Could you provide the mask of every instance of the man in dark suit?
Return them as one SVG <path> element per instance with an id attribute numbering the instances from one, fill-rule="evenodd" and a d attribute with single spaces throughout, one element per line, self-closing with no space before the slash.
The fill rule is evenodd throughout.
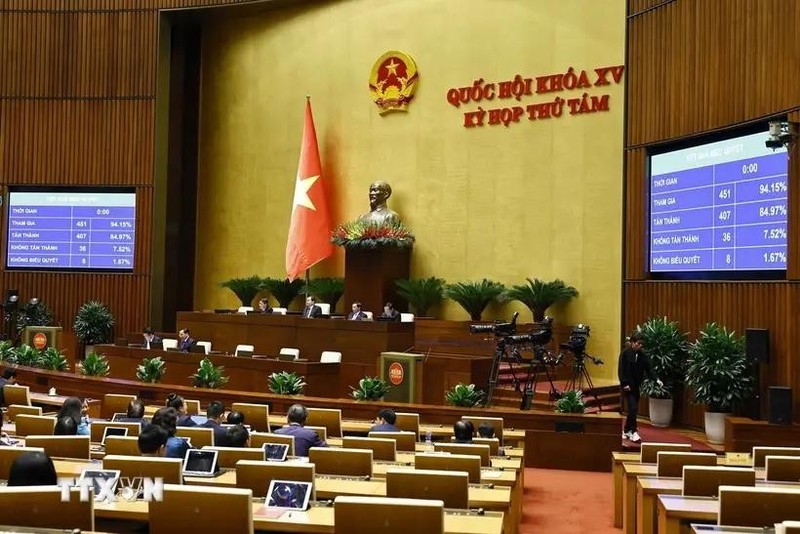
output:
<path id="1" fill-rule="evenodd" d="M 375 421 L 376 424 L 369 429 L 369 432 L 399 432 L 399 429 L 395 426 L 396 416 L 394 410 L 386 408 L 380 411 Z"/>
<path id="2" fill-rule="evenodd" d="M 271 314 L 273 311 L 272 307 L 270 306 L 267 298 L 261 298 L 258 304 L 259 312 L 265 314 Z"/>
<path id="3" fill-rule="evenodd" d="M 128 406 L 126 416 L 115 420 L 118 422 L 134 422 L 144 426 L 144 422 L 145 406 L 143 401 L 137 398 L 131 401 Z"/>
<path id="4" fill-rule="evenodd" d="M 200 427 L 213 429 L 215 446 L 227 446 L 227 429 L 221 426 L 223 413 L 224 414 L 225 408 L 223 403 L 219 401 L 212 401 L 207 408 L 207 421 L 200 426 Z"/>
<path id="5" fill-rule="evenodd" d="M 294 437 L 294 450 L 295 456 L 308 456 L 308 450 L 312 447 L 328 447 L 327 443 L 319 437 L 315 431 L 303 427 L 307 418 L 307 410 L 305 406 L 298 404 L 294 404 L 289 409 L 287 413 L 287 420 L 288 424 L 279 429 L 275 430 L 275 434 L 290 435 Z"/>
<path id="6" fill-rule="evenodd" d="M 306 299 L 306 306 L 303 312 L 303 317 L 308 318 L 319 318 L 322 314 L 322 309 L 316 305 L 316 300 L 314 296 L 309 295 Z"/>
<path id="7" fill-rule="evenodd" d="M 474 434 L 474 425 L 469 421 L 463 419 L 456 422 L 454 426 L 454 431 L 455 443 L 469 444 L 472 443 L 472 439 Z"/>
<path id="8" fill-rule="evenodd" d="M 362 310 L 362 304 L 357 301 L 352 304 L 352 309 L 351 313 L 347 317 L 348 320 L 352 320 L 359 321 L 367 319 L 366 314 Z"/>
<path id="9" fill-rule="evenodd" d="M 379 317 L 386 320 L 400 321 L 400 313 L 394 309 L 392 302 L 387 302 L 384 306 L 384 312 Z"/>
<path id="10" fill-rule="evenodd" d="M 628 410 L 622 438 L 631 440 L 633 442 L 640 442 L 641 438 L 638 433 L 637 424 L 637 416 L 641 384 L 646 375 L 660 386 L 664 384 L 655 375 L 648 357 L 643 350 L 643 337 L 639 332 L 635 332 L 629 337 L 628 345 L 620 355 L 618 363 L 618 376 L 623 395 L 627 403 Z"/>
<path id="11" fill-rule="evenodd" d="M 155 348 L 163 349 L 163 339 L 156 335 L 153 329 L 148 327 L 143 330 L 144 348 L 148 349 Z"/>
<path id="12" fill-rule="evenodd" d="M 17 382 L 17 371 L 14 369 L 9 367 L 4 370 L 2 376 L 0 379 L 0 406 L 5 406 L 4 396 L 4 392 L 3 388 L 6 384 L 11 385 L 15 385 Z"/>
<path id="13" fill-rule="evenodd" d="M 191 338 L 189 329 L 179 329 L 179 335 L 180 341 L 178 346 L 179 352 L 190 352 L 192 347 L 195 345 L 195 339 Z"/>

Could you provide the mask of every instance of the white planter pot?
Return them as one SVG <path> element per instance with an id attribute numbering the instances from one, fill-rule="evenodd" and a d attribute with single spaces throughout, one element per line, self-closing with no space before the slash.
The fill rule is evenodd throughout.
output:
<path id="1" fill-rule="evenodd" d="M 705 412 L 705 429 L 707 438 L 711 444 L 723 444 L 725 440 L 725 418 L 732 414 L 728 413 L 721 413 Z"/>
<path id="2" fill-rule="evenodd" d="M 649 398 L 649 416 L 652 425 L 658 427 L 666 427 L 670 425 L 673 412 L 673 399 L 657 399 Z"/>
<path id="3" fill-rule="evenodd" d="M 84 358 L 94 351 L 94 346 L 92 345 L 86 345 L 84 348 Z"/>

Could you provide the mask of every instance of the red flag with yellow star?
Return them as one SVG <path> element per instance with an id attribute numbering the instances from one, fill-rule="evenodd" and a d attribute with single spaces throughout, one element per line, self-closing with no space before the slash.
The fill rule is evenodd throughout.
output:
<path id="1" fill-rule="evenodd" d="M 293 280 L 299 277 L 304 271 L 333 253 L 333 247 L 330 240 L 331 227 L 326 195 L 310 101 L 308 98 L 306 105 L 304 128 L 294 195 L 286 253 L 286 270 L 288 279 Z"/>

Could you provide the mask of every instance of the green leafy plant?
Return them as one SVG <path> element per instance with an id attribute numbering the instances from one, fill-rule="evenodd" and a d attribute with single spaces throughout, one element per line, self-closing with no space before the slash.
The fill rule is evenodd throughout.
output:
<path id="1" fill-rule="evenodd" d="M 254 275 L 246 278 L 233 278 L 225 281 L 220 284 L 223 287 L 231 290 L 241 302 L 241 306 L 252 306 L 253 301 L 261 289 L 263 279 L 258 276 Z"/>
<path id="2" fill-rule="evenodd" d="M 81 374 L 87 376 L 98 376 L 103 377 L 109 375 L 110 369 L 106 356 L 92 352 L 87 355 L 83 361 L 78 363 L 76 366 Z"/>
<path id="3" fill-rule="evenodd" d="M 141 381 L 147 383 L 159 383 L 166 370 L 166 366 L 164 360 L 160 357 L 155 357 L 153 358 L 144 358 L 141 364 L 137 366 L 136 373 L 136 378 Z"/>
<path id="4" fill-rule="evenodd" d="M 7 362 L 13 363 L 15 355 L 15 350 L 12 342 L 8 340 L 0 341 L 0 362 Z"/>
<path id="5" fill-rule="evenodd" d="M 496 300 L 504 292 L 505 288 L 503 284 L 486 279 L 479 282 L 463 282 L 444 285 L 443 294 L 445 297 L 455 301 L 470 315 L 470 319 L 474 321 L 479 321 L 485 308 L 492 302 Z"/>
<path id="6" fill-rule="evenodd" d="M 352 390 L 352 396 L 357 400 L 380 400 L 387 394 L 390 389 L 389 384 L 383 380 L 377 377 L 364 377 L 359 382 L 357 387 L 349 386 Z"/>
<path id="7" fill-rule="evenodd" d="M 200 363 L 198 368 L 194 374 L 190 377 L 192 381 L 193 386 L 214 389 L 222 388 L 229 380 L 224 374 L 224 366 L 216 366 L 211 362 L 209 358 L 204 358 Z"/>
<path id="8" fill-rule="evenodd" d="M 281 308 L 288 308 L 301 292 L 304 284 L 302 280 L 297 279 L 291 282 L 287 279 L 277 279 L 267 278 L 262 280 L 261 289 L 268 291 L 278 302 Z"/>
<path id="9" fill-rule="evenodd" d="M 706 404 L 709 412 L 724 413 L 732 412 L 751 395 L 754 389 L 754 372 L 752 364 L 745 354 L 744 338 L 713 322 L 705 325 L 699 333 L 699 337 L 690 347 L 686 370 L 686 384 L 693 389 L 695 402 Z"/>
<path id="10" fill-rule="evenodd" d="M 323 277 L 309 280 L 302 290 L 302 292 L 308 294 L 316 296 L 319 301 L 330 304 L 331 308 L 331 314 L 333 314 L 339 301 L 344 293 L 344 278 L 338 277 Z"/>
<path id="11" fill-rule="evenodd" d="M 655 376 L 663 382 L 662 386 L 650 378 L 646 378 L 641 385 L 641 393 L 653 399 L 670 399 L 682 385 L 685 372 L 685 368 L 689 347 L 686 333 L 681 332 L 677 323 L 670 321 L 665 317 L 650 318 L 644 323 L 636 326 L 636 332 L 642 335 L 643 349 L 649 359 Z"/>
<path id="12" fill-rule="evenodd" d="M 503 294 L 503 300 L 518 300 L 531 310 L 534 322 L 540 322 L 544 321 L 546 310 L 555 304 L 568 301 L 578 296 L 578 292 L 574 287 L 566 285 L 562 280 L 545 281 L 537 279 L 526 278 L 527 284 L 519 285 L 514 285 Z"/>
<path id="13" fill-rule="evenodd" d="M 42 353 L 31 346 L 23 344 L 18 347 L 14 350 L 13 363 L 22 366 L 42 368 Z"/>
<path id="14" fill-rule="evenodd" d="M 306 385 L 302 377 L 293 372 L 283 371 L 270 374 L 268 378 L 268 389 L 273 393 L 283 395 L 297 395 L 302 393 Z"/>
<path id="15" fill-rule="evenodd" d="M 43 302 L 38 301 L 34 303 L 29 303 L 19 308 L 16 317 L 16 327 L 18 332 L 22 332 L 26 326 L 52 326 L 54 314 L 51 309 Z"/>
<path id="16" fill-rule="evenodd" d="M 427 278 L 413 279 L 400 279 L 395 281 L 398 291 L 398 295 L 408 302 L 413 312 L 418 316 L 426 316 L 430 308 L 439 303 L 442 299 L 443 291 L 445 283 L 443 279 L 432 277 Z"/>
<path id="17" fill-rule="evenodd" d="M 331 240 L 334 244 L 350 249 L 375 249 L 385 247 L 409 248 L 413 246 L 415 238 L 409 227 L 398 221 L 393 222 L 379 223 L 357 220 L 344 223 L 335 228 L 331 235 Z"/>
<path id="18" fill-rule="evenodd" d="M 111 342 L 115 323 L 114 317 L 106 305 L 98 301 L 86 301 L 79 309 L 76 315 L 73 326 L 79 342 L 84 346 L 88 346 Z"/>
<path id="19" fill-rule="evenodd" d="M 69 368 L 69 363 L 65 355 L 55 347 L 47 347 L 41 354 L 41 366 L 43 369 L 55 371 L 67 371 Z"/>
<path id="20" fill-rule="evenodd" d="M 586 406 L 583 400 L 582 391 L 578 390 L 570 390 L 562 393 L 560 397 L 555 404 L 555 411 L 559 413 L 576 413 L 580 414 L 585 413 Z"/>
<path id="21" fill-rule="evenodd" d="M 471 384 L 467 385 L 463 383 L 459 383 L 445 393 L 445 399 L 448 405 L 452 406 L 467 407 L 472 407 L 481 406 L 485 397 L 485 393 L 481 390 L 476 388 L 475 384 Z"/>

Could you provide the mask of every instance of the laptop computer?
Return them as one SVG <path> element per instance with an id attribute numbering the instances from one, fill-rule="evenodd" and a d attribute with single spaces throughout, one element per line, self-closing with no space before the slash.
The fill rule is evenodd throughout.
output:
<path id="1" fill-rule="evenodd" d="M 239 350 L 236 354 L 237 357 L 253 357 L 253 351 L 251 351 Z"/>
<path id="2" fill-rule="evenodd" d="M 120 422 L 126 418 L 127 418 L 127 413 L 121 412 L 117 413 L 114 413 L 111 419 L 112 422 Z"/>
<path id="3" fill-rule="evenodd" d="M 124 437 L 128 435 L 129 429 L 124 427 L 112 427 L 108 426 L 110 427 L 105 427 L 101 441 L 102 446 L 105 446 L 106 442 L 106 438 L 109 436 L 122 436 Z"/>
<path id="4" fill-rule="evenodd" d="M 278 360 L 283 361 L 295 361 L 296 357 L 292 354 L 279 354 L 278 356 Z"/>
<path id="5" fill-rule="evenodd" d="M 273 479 L 270 483 L 265 501 L 266 508 L 272 508 L 302 510 L 306 510 L 312 493 L 312 483 L 306 482 L 277 480 Z"/>
<path id="6" fill-rule="evenodd" d="M 200 353 L 205 354 L 205 347 L 201 345 L 192 345 L 189 350 L 190 353 Z"/>
<path id="7" fill-rule="evenodd" d="M 271 461 L 282 462 L 286 460 L 288 454 L 289 446 L 288 444 L 271 443 L 264 443 L 263 446 L 266 461 Z"/>
<path id="8" fill-rule="evenodd" d="M 117 485 L 120 477 L 120 470 L 97 470 L 87 469 L 82 471 L 77 483 L 80 486 L 85 479 L 92 479 L 95 499 L 101 494 L 101 484 L 105 481 L 113 479 L 113 493 L 116 494 Z"/>
<path id="9" fill-rule="evenodd" d="M 183 475 L 194 477 L 215 477 L 220 474 L 220 470 L 218 462 L 218 451 L 201 449 L 189 449 L 186 454 L 183 466 Z"/>

